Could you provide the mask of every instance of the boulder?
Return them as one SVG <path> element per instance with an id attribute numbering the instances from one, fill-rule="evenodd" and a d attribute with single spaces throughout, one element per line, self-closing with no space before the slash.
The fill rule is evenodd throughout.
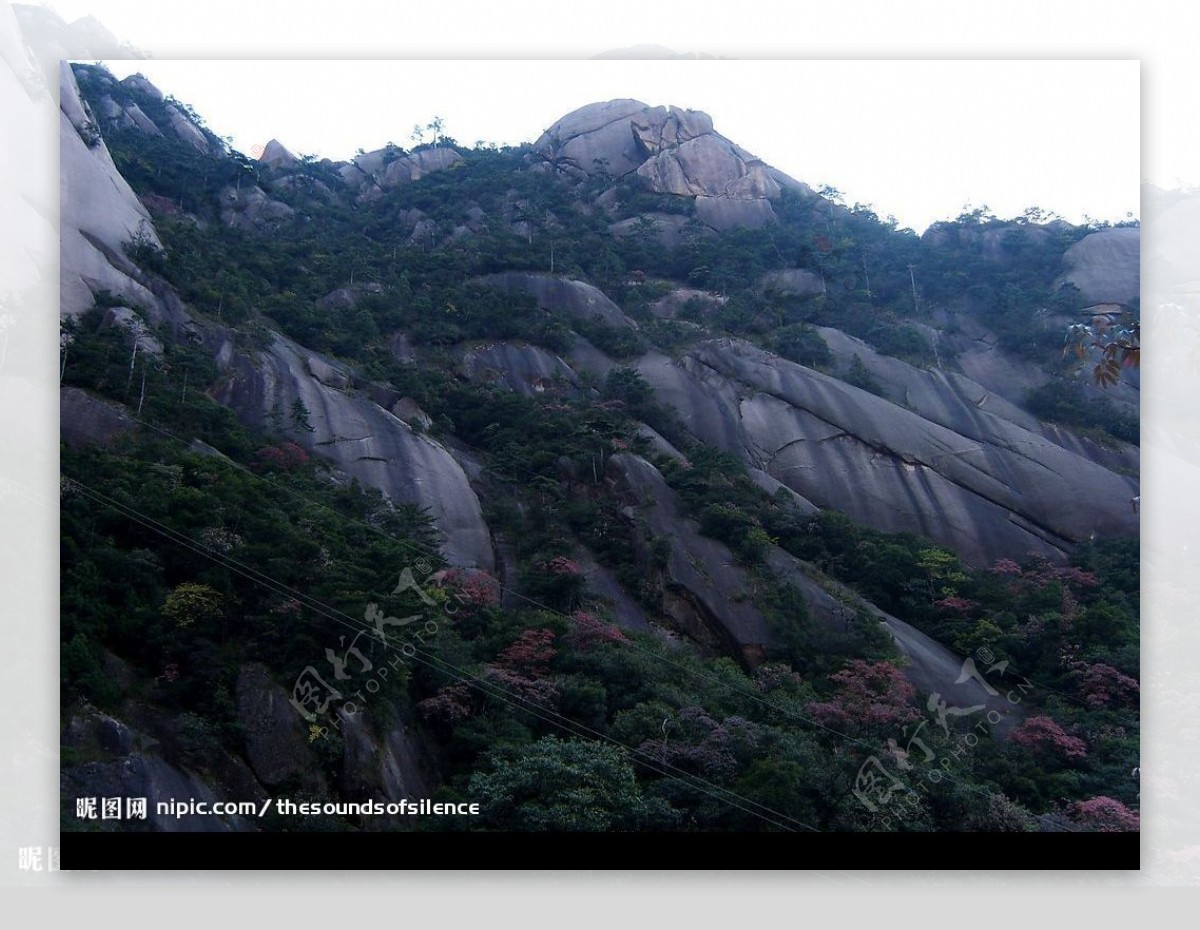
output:
<path id="1" fill-rule="evenodd" d="M 381 736 L 369 720 L 370 712 L 351 715 L 339 709 L 340 731 L 343 741 L 343 759 L 341 789 L 343 796 L 355 800 L 375 799 L 384 801 L 417 800 L 428 796 L 435 786 L 426 752 L 403 722 L 395 724 Z M 399 714 L 393 706 L 389 717 Z"/>
<path id="2" fill-rule="evenodd" d="M 749 665 L 760 661 L 766 646 L 775 641 L 775 634 L 764 615 L 753 604 L 751 581 L 730 550 L 720 542 L 699 534 L 698 524 L 682 515 L 675 493 L 654 466 L 639 456 L 621 453 L 609 458 L 605 471 L 616 483 L 617 490 L 629 504 L 629 514 L 638 528 L 638 544 L 642 562 L 650 563 L 649 549 L 653 540 L 665 540 L 668 554 L 664 574 L 664 610 L 675 628 L 710 649 L 733 652 Z"/>
<path id="3" fill-rule="evenodd" d="M 171 104 L 166 104 L 165 111 L 170 129 L 178 139 L 184 142 L 202 154 L 212 154 L 211 147 L 208 139 L 196 124 L 178 108 Z"/>
<path id="4" fill-rule="evenodd" d="M 260 162 L 273 169 L 282 169 L 293 168 L 300 164 L 300 160 L 295 155 L 276 139 L 271 139 L 264 147 L 259 159 Z"/>
<path id="5" fill-rule="evenodd" d="M 609 326 L 636 329 L 636 323 L 628 317 L 602 292 L 593 286 L 580 281 L 522 272 L 504 272 L 479 278 L 480 283 L 509 292 L 521 292 L 530 294 L 535 297 L 542 308 L 549 311 L 563 314 L 573 319 L 585 322 L 597 321 Z"/>
<path id="6" fill-rule="evenodd" d="M 1120 227 L 1097 231 L 1086 236 L 1068 249 L 1063 259 L 1066 270 L 1059 283 L 1071 284 L 1078 288 L 1085 300 L 1093 303 L 1112 302 L 1129 304 L 1140 296 L 1140 229 L 1135 227 Z"/>
<path id="7" fill-rule="evenodd" d="M 610 176 L 617 179 L 635 174 L 650 191 L 696 199 L 696 214 L 701 222 L 719 231 L 741 226 L 757 228 L 777 220 L 771 201 L 779 197 L 784 186 L 811 197 L 812 190 L 775 170 L 713 130 L 712 118 L 701 112 L 669 107 L 650 107 L 636 100 L 624 99 L 590 104 L 561 118 L 534 144 L 535 155 L 557 170 L 579 177 Z M 676 221 L 656 219 L 657 233 L 664 243 L 678 241 Z M 613 226 L 614 235 L 626 235 L 637 226 L 623 221 Z"/>
<path id="8" fill-rule="evenodd" d="M 392 414 L 411 426 L 426 429 L 432 426 L 434 420 L 411 398 L 405 397 L 396 401 L 391 408 Z"/>
<path id="9" fill-rule="evenodd" d="M 267 229 L 291 218 L 294 214 L 294 210 L 286 204 L 271 198 L 261 188 L 254 186 L 237 188 L 229 185 L 221 191 L 221 221 L 227 225 L 243 229 L 258 230 Z"/>
<path id="10" fill-rule="evenodd" d="M 768 272 L 759 280 L 763 289 L 791 296 L 808 296 L 826 293 L 824 278 L 818 273 L 803 269 L 784 269 Z"/>
<path id="11" fill-rule="evenodd" d="M 79 388 L 65 386 L 60 389 L 60 425 L 61 439 L 71 448 L 77 450 L 89 445 L 111 445 L 122 436 L 132 433 L 138 426 L 123 405 L 97 397 Z"/>
<path id="12" fill-rule="evenodd" d="M 235 691 L 237 719 L 245 734 L 245 757 L 257 780 L 267 787 L 276 786 L 289 779 L 300 779 L 311 784 L 319 780 L 319 768 L 309 747 L 306 721 L 290 701 L 288 692 L 273 681 L 267 667 L 252 662 L 239 669 Z"/>
<path id="13" fill-rule="evenodd" d="M 132 92 L 150 97 L 157 101 L 164 101 L 164 94 L 151 82 L 140 73 L 136 73 L 125 78 L 120 83 Z"/>
<path id="14" fill-rule="evenodd" d="M 652 304 L 649 310 L 657 317 L 663 319 L 674 319 L 682 311 L 690 305 L 696 308 L 704 315 L 717 311 L 729 298 L 712 292 L 689 288 L 677 288 Z"/>
<path id="15" fill-rule="evenodd" d="M 321 357 L 310 353 L 305 362 L 305 366 L 309 374 L 323 385 L 342 391 L 348 390 L 351 383 L 351 376 L 345 369 L 330 363 Z"/>

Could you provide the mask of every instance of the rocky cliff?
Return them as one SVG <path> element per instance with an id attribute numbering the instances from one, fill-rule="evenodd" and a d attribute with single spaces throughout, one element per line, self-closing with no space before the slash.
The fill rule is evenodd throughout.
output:
<path id="1" fill-rule="evenodd" d="M 584 177 L 608 174 L 617 179 L 635 175 L 652 191 L 692 199 L 699 221 L 716 230 L 763 226 L 777 219 L 771 204 L 785 186 L 809 196 L 811 189 L 778 171 L 714 131 L 712 120 L 706 113 L 669 107 L 652 107 L 635 100 L 624 99 L 591 104 L 566 115 L 551 126 L 534 145 L 534 153 L 556 170 Z"/>

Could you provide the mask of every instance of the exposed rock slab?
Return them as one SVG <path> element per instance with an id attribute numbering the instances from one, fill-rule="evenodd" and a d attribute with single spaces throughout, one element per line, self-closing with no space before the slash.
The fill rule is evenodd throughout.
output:
<path id="1" fill-rule="evenodd" d="M 1068 268 L 1060 280 L 1076 286 L 1087 301 L 1094 303 L 1108 302 L 1129 303 L 1140 296 L 1140 229 L 1135 227 L 1120 227 L 1101 230 L 1090 234 L 1071 246 L 1064 255 L 1064 265 Z"/>
<path id="2" fill-rule="evenodd" d="M 67 316 L 77 315 L 92 307 L 96 293 L 106 290 L 148 307 L 158 303 L 154 293 L 139 280 L 139 272 L 123 253 L 124 245 L 139 237 L 156 247 L 162 247 L 148 212 L 115 167 L 90 111 L 83 102 L 70 65 L 64 62 L 60 72 L 60 276 L 61 312 Z"/>
<path id="3" fill-rule="evenodd" d="M 138 425 L 129 415 L 125 406 L 95 396 L 79 388 L 65 386 L 60 389 L 60 407 L 61 437 L 72 449 L 79 449 L 89 445 L 110 445 L 120 437 L 136 430 Z"/>
<path id="4" fill-rule="evenodd" d="M 578 379 L 574 371 L 559 357 L 537 346 L 506 341 L 462 347 L 458 351 L 458 366 L 461 372 L 472 381 L 501 386 L 526 396 L 574 394 L 578 386 Z"/>
<path id="5" fill-rule="evenodd" d="M 543 309 L 559 313 L 578 321 L 587 322 L 597 321 L 610 326 L 626 328 L 636 328 L 636 324 L 600 290 L 584 282 L 551 276 L 519 272 L 505 272 L 481 277 L 479 282 L 508 292 L 522 292 L 534 296 Z"/>
<path id="6" fill-rule="evenodd" d="M 285 432 L 301 446 L 335 463 L 342 470 L 392 499 L 428 510 L 439 532 L 444 556 L 456 565 L 493 568 L 492 541 L 477 498 L 461 466 L 441 444 L 413 429 L 365 393 L 349 388 L 347 368 L 276 335 L 268 349 L 252 353 L 236 351 L 227 336 L 216 354 L 226 376 L 217 398 L 230 406 L 246 421 L 260 428 Z M 307 425 L 294 422 L 293 411 L 298 400 L 307 411 Z M 399 398 L 380 397 L 389 407 Z"/>
<path id="7" fill-rule="evenodd" d="M 674 107 L 651 107 L 636 100 L 622 99 L 590 104 L 559 119 L 533 146 L 537 156 L 556 170 L 579 177 L 625 177 L 635 174 L 650 191 L 694 199 L 699 221 L 717 231 L 741 226 L 756 228 L 778 220 L 771 203 L 786 187 L 811 197 L 812 190 L 777 171 L 716 132 L 708 114 Z M 682 224 L 657 215 L 651 217 L 655 233 L 664 243 L 677 242 Z M 614 235 L 629 235 L 638 225 L 624 220 L 612 226 Z"/>
<path id="8" fill-rule="evenodd" d="M 750 465 L 762 469 L 818 506 L 840 509 L 853 518 L 886 531 L 915 531 L 949 547 L 970 563 L 986 566 L 999 558 L 1023 558 L 1033 551 L 1059 560 L 1073 543 L 1093 536 L 1135 535 L 1138 524 L 1127 503 L 1136 492 L 1136 483 L 1003 418 L 991 417 L 969 404 L 955 412 L 948 406 L 938 414 L 963 429 L 961 433 L 888 401 L 735 340 L 713 340 L 676 360 L 652 353 L 639 360 L 638 369 L 655 388 L 659 398 L 675 406 L 688 428 L 701 440 L 738 454 Z"/>

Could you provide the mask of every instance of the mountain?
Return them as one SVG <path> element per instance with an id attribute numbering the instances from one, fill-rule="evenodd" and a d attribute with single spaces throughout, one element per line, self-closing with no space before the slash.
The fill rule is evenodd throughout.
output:
<path id="1" fill-rule="evenodd" d="M 921 829 L 1087 827 L 1095 796 L 1135 807 L 1137 790 L 1112 774 L 1136 766 L 1136 688 L 1137 376 L 1103 392 L 1060 351 L 1070 324 L 1137 313 L 1138 230 L 972 215 L 915 234 L 787 176 L 717 132 L 707 114 L 622 99 L 588 105 L 558 120 L 529 146 L 467 149 L 441 134 L 409 152 L 394 144 L 341 163 L 298 156 L 274 139 L 254 161 L 228 148 L 194 111 L 136 75 L 119 82 L 98 66 L 62 70 L 63 473 L 75 496 L 64 510 L 64 740 L 88 761 L 64 767 L 66 784 L 94 793 L 125 769 L 143 794 L 169 784 L 262 797 L 287 785 L 349 797 L 506 797 L 485 823 L 518 830 L 546 824 L 551 800 L 520 785 L 521 771 L 552 758 L 571 772 L 606 771 L 626 788 L 596 801 L 604 816 L 586 828 L 872 829 L 869 808 L 833 788 L 871 754 L 842 758 L 847 745 L 881 746 L 939 703 L 940 740 L 955 741 L 945 704 L 986 716 L 994 736 L 955 783 L 990 799 L 961 813 L 926 803 Z M 385 616 L 437 616 L 431 638 L 386 682 Z M 1023 704 L 967 672 L 966 656 L 1046 687 Z M 756 798 L 750 813 L 708 808 L 696 777 Z M 93 507 L 106 513 L 101 552 L 84 546 Z M 1124 736 L 1083 742 L 1102 718 L 1122 721 Z M 779 783 L 796 788 L 781 822 L 768 812 Z M 104 564 L 138 579 L 118 592 L 103 587 Z M 377 689 L 350 702 L 339 685 L 357 674 Z M 326 707 L 299 680 L 322 668 Z M 603 755 L 606 740 L 634 751 L 630 762 Z M 263 828 L 223 819 L 221 829 Z"/>

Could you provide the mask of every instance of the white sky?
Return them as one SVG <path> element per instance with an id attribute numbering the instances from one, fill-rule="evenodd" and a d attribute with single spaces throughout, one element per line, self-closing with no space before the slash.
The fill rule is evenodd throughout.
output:
<path id="1" fill-rule="evenodd" d="M 275 136 L 293 151 L 341 160 L 392 141 L 407 146 L 413 125 L 442 115 L 448 133 L 462 144 L 530 142 L 559 117 L 585 103 L 621 97 L 704 110 L 713 117 L 716 130 L 773 165 L 814 186 L 826 183 L 919 231 L 935 220 L 956 216 L 967 203 L 1010 217 L 1035 204 L 1077 222 L 1085 215 L 1116 221 L 1139 212 L 1139 65 L 1137 61 L 669 61 L 503 60 L 343 61 L 143 60 L 105 62 L 119 77 L 140 70 L 165 92 L 193 105 L 212 129 L 245 153 Z M 105 17 L 104 22 L 122 39 L 127 38 Z"/>

